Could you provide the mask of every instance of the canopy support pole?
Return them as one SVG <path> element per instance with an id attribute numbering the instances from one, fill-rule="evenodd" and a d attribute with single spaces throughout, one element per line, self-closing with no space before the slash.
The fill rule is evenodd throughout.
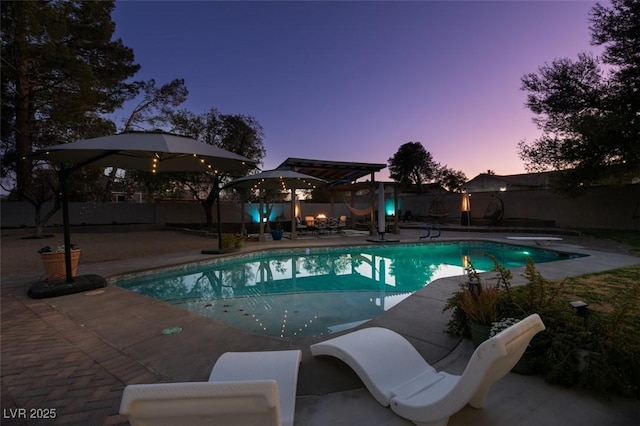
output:
<path id="1" fill-rule="evenodd" d="M 264 199 L 263 190 L 260 190 L 259 199 L 260 199 L 259 208 L 259 235 L 258 239 L 260 243 L 265 241 L 264 226 L 263 213 L 264 203 Z"/>
<path id="2" fill-rule="evenodd" d="M 68 178 L 71 171 L 68 171 L 62 163 L 59 175 L 62 202 L 63 228 L 64 245 L 66 276 L 66 283 L 74 283 L 71 258 L 71 242 L 70 229 L 69 208 L 68 185 Z"/>
<path id="3" fill-rule="evenodd" d="M 296 191 L 293 187 L 291 190 L 291 235 L 290 239 L 292 240 L 296 240 L 297 238 L 297 228 L 295 211 L 296 201 Z"/>
<path id="4" fill-rule="evenodd" d="M 217 189 L 218 195 L 217 193 L 216 208 L 217 223 L 218 233 L 217 231 L 218 237 L 218 249 L 222 251 L 222 239 L 221 218 L 220 197 L 220 193 L 221 191 L 219 187 Z"/>

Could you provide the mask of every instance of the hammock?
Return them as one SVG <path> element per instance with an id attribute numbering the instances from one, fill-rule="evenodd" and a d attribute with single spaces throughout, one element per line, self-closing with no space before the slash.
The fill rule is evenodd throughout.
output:
<path id="1" fill-rule="evenodd" d="M 347 199 L 343 197 L 345 205 L 346 205 L 351 212 L 355 215 L 360 216 L 364 216 L 369 215 L 372 213 L 373 209 L 371 206 L 366 209 L 357 209 L 349 205 L 349 203 L 345 200 Z"/>

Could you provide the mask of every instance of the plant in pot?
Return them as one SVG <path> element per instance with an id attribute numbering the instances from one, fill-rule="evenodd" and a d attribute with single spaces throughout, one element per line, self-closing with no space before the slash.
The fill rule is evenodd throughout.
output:
<path id="1" fill-rule="evenodd" d="M 275 221 L 274 226 L 271 230 L 272 239 L 275 240 L 281 240 L 283 235 L 283 233 L 282 226 L 280 222 L 276 222 Z"/>
<path id="2" fill-rule="evenodd" d="M 241 248 L 244 243 L 244 237 L 240 234 L 222 233 L 222 249 L 228 249 Z"/>
<path id="3" fill-rule="evenodd" d="M 66 275 L 65 246 L 62 245 L 53 250 L 50 246 L 45 246 L 38 250 L 44 265 L 46 276 L 48 281 L 56 280 L 64 278 Z M 78 247 L 72 244 L 71 247 L 71 266 L 72 276 L 76 277 L 78 268 L 81 251 Z"/>
<path id="4" fill-rule="evenodd" d="M 468 278 L 467 282 L 460 285 L 460 289 L 448 299 L 443 311 L 453 310 L 452 316 L 447 324 L 446 331 L 451 334 L 470 336 L 476 346 L 488 338 L 492 324 L 497 320 L 506 300 L 510 298 L 510 289 L 509 280 L 511 276 L 510 272 L 498 264 L 496 260 L 492 258 L 497 274 L 495 285 L 483 284 L 478 273 L 470 261 L 466 269 Z"/>
<path id="5" fill-rule="evenodd" d="M 469 329 L 473 343 L 477 346 L 484 341 L 488 339 L 491 327 L 498 317 L 497 308 L 499 294 L 498 290 L 495 286 L 485 285 L 476 285 L 463 288 L 458 304 L 461 311 L 465 314 L 469 321 Z"/>

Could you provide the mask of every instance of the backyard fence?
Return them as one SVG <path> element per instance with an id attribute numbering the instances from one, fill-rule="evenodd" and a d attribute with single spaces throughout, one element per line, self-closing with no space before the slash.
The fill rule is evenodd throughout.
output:
<path id="1" fill-rule="evenodd" d="M 613 187 L 601 187 L 589 188 L 579 197 L 569 198 L 544 190 L 471 193 L 471 218 L 481 218 L 494 196 L 499 196 L 504 206 L 504 222 L 521 220 L 539 221 L 560 227 L 621 229 L 626 230 L 640 230 L 640 184 Z M 202 206 L 196 203 L 172 202 L 155 203 L 70 203 L 70 224 L 75 225 L 141 224 L 204 224 L 205 216 Z M 450 212 L 446 220 L 453 223 L 460 218 L 461 194 L 449 193 L 441 195 L 403 195 L 398 198 L 398 208 L 403 213 L 409 211 L 415 216 L 429 220 L 428 207 L 437 196 Z M 34 227 L 34 209 L 29 203 L 1 201 L 1 226 L 5 228 Z M 326 203 L 301 202 L 300 216 L 315 216 L 321 213 L 331 216 L 346 215 L 353 220 L 369 220 L 366 216 L 353 216 L 348 206 L 344 202 Z M 236 202 L 221 202 L 221 223 L 239 225 L 241 221 L 241 205 Z M 269 221 L 290 221 L 291 211 L 289 203 L 275 203 Z M 258 223 L 258 204 L 246 203 L 245 208 L 245 223 Z M 369 200 L 364 198 L 351 205 L 355 209 L 366 209 L 369 205 Z M 48 226 L 62 225 L 62 218 L 60 210 L 49 222 Z M 388 204 L 393 205 L 392 199 Z"/>

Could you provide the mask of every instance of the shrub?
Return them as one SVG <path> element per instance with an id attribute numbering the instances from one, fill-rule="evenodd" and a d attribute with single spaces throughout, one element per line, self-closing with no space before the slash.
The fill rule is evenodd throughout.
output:
<path id="1" fill-rule="evenodd" d="M 586 367 L 581 378 L 581 384 L 588 388 L 599 390 L 607 390 L 640 399 L 640 336 L 638 332 L 640 325 L 640 318 L 637 313 L 640 302 L 640 282 L 636 282 L 621 293 L 615 300 L 613 312 L 607 313 L 591 310 L 587 324 L 589 335 L 589 344 L 584 348 L 587 350 Z"/>
<path id="2" fill-rule="evenodd" d="M 497 282 L 494 287 L 483 286 L 477 273 L 470 273 L 468 282 L 447 301 L 444 311 L 453 309 L 453 314 L 445 329 L 450 334 L 468 335 L 469 310 L 466 304 L 476 290 L 475 307 L 483 307 L 485 312 L 489 310 L 478 296 L 491 287 L 496 294 L 490 294 L 496 301 L 495 309 L 498 320 L 509 318 L 521 319 L 533 313 L 539 313 L 547 329 L 533 337 L 528 350 L 533 368 L 550 383 L 568 386 L 579 385 L 602 392 L 612 392 L 640 398 L 640 349 L 640 317 L 637 310 L 640 305 L 640 282 L 635 282 L 610 303 L 614 308 L 609 312 L 590 309 L 588 320 L 578 316 L 569 303 L 575 296 L 568 296 L 569 292 L 563 292 L 566 281 L 552 282 L 545 279 L 536 269 L 533 261 L 529 258 L 525 270 L 526 285 L 510 288 L 510 272 L 496 263 Z"/>
<path id="3" fill-rule="evenodd" d="M 470 320 L 480 324 L 490 325 L 497 320 L 497 302 L 499 295 L 498 290 L 493 286 L 480 286 L 476 292 L 468 288 L 463 289 L 461 296 L 458 301 L 458 306 Z"/>
<path id="4" fill-rule="evenodd" d="M 244 241 L 244 237 L 240 234 L 222 233 L 222 248 L 237 248 L 242 247 Z"/>

